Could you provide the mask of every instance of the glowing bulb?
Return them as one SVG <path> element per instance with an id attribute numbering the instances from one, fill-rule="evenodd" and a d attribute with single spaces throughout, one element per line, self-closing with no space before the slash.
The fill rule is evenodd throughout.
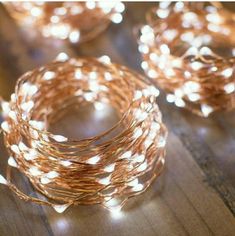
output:
<path id="1" fill-rule="evenodd" d="M 179 107 L 184 107 L 185 105 L 185 104 L 184 100 L 178 97 L 175 99 L 175 105 Z"/>
<path id="2" fill-rule="evenodd" d="M 29 121 L 29 125 L 38 130 L 42 130 L 45 129 L 45 123 L 41 121 L 31 120 Z"/>
<path id="3" fill-rule="evenodd" d="M 72 31 L 69 35 L 69 39 L 71 43 L 77 43 L 79 41 L 80 37 L 80 31 L 76 30 Z"/>
<path id="4" fill-rule="evenodd" d="M 18 166 L 18 165 L 13 157 L 9 157 L 8 162 L 8 164 L 9 166 L 17 168 Z"/>
<path id="5" fill-rule="evenodd" d="M 169 10 L 167 9 L 158 9 L 156 12 L 156 13 L 158 16 L 158 17 L 163 19 L 168 17 L 169 13 Z"/>
<path id="6" fill-rule="evenodd" d="M 59 173 L 55 171 L 51 171 L 47 173 L 46 176 L 47 178 L 51 179 L 55 178 L 59 176 Z"/>
<path id="7" fill-rule="evenodd" d="M 34 102 L 32 101 L 27 101 L 29 102 L 22 103 L 21 106 L 22 110 L 28 112 L 34 107 Z"/>
<path id="8" fill-rule="evenodd" d="M 110 184 L 111 175 L 109 176 L 101 179 L 100 178 L 98 182 L 103 185 L 107 185 Z"/>
<path id="9" fill-rule="evenodd" d="M 111 74 L 109 72 L 105 72 L 104 76 L 105 78 L 105 80 L 110 81 L 113 79 Z"/>
<path id="10" fill-rule="evenodd" d="M 96 2 L 91 0 L 87 0 L 89 1 L 86 1 L 86 6 L 87 8 L 92 10 L 93 9 L 96 7 Z"/>
<path id="11" fill-rule="evenodd" d="M 23 155 L 26 160 L 28 161 L 36 159 L 38 156 L 38 154 L 36 150 L 34 149 L 30 149 L 27 153 L 23 153 L 25 154 Z"/>
<path id="12" fill-rule="evenodd" d="M 111 60 L 109 56 L 105 55 L 104 55 L 100 57 L 99 56 L 99 61 L 105 64 L 110 64 L 111 62 Z M 108 73 L 108 72 L 107 71 L 107 73 Z"/>
<path id="13" fill-rule="evenodd" d="M 228 78 L 228 77 L 232 76 L 233 72 L 233 68 L 228 68 L 226 69 L 221 72 L 221 76 L 222 74 L 223 76 Z"/>
<path id="14" fill-rule="evenodd" d="M 51 180 L 50 179 L 45 177 L 41 177 L 40 180 L 41 183 L 43 184 L 47 184 L 51 182 Z"/>
<path id="15" fill-rule="evenodd" d="M 8 115 L 12 120 L 17 121 L 17 116 L 15 112 L 11 110 L 12 111 L 9 111 Z"/>
<path id="16" fill-rule="evenodd" d="M 120 13 L 116 13 L 112 15 L 111 18 L 112 22 L 116 24 L 119 24 L 122 20 L 123 19 L 121 14 Z"/>
<path id="17" fill-rule="evenodd" d="M 135 139 L 139 138 L 143 133 L 142 129 L 139 127 L 137 128 L 136 128 L 134 132 L 133 137 Z"/>
<path id="18" fill-rule="evenodd" d="M 104 170 L 105 171 L 110 173 L 114 171 L 115 167 L 115 163 L 114 163 L 112 164 L 111 164 L 105 167 Z"/>
<path id="19" fill-rule="evenodd" d="M 68 138 L 61 135 L 53 135 L 52 137 L 55 141 L 60 142 L 64 142 L 68 141 Z"/>
<path id="20" fill-rule="evenodd" d="M 20 144 L 18 145 L 20 150 L 23 151 L 27 151 L 28 149 L 28 148 L 22 141 L 18 143 Z"/>
<path id="21" fill-rule="evenodd" d="M 162 44 L 160 47 L 161 52 L 164 54 L 170 54 L 170 50 L 168 46 L 166 44 Z"/>
<path id="22" fill-rule="evenodd" d="M 2 122 L 1 127 L 6 133 L 10 133 L 10 127 L 7 121 L 3 121 L 5 122 Z"/>
<path id="23" fill-rule="evenodd" d="M 75 74 L 74 75 L 77 80 L 83 79 L 82 78 L 82 73 L 81 69 L 76 69 Z"/>
<path id="24" fill-rule="evenodd" d="M 10 147 L 12 151 L 16 154 L 20 155 L 21 152 L 20 151 L 17 145 L 13 144 L 14 145 L 10 145 L 12 146 Z"/>
<path id="25" fill-rule="evenodd" d="M 143 190 L 144 187 L 143 184 L 138 184 L 134 186 L 133 185 L 132 190 L 138 192 L 142 190 Z"/>
<path id="26" fill-rule="evenodd" d="M 61 54 L 60 52 L 56 58 L 57 61 L 61 61 L 61 62 L 65 61 L 69 59 L 68 55 L 66 53 L 62 52 Z"/>
<path id="27" fill-rule="evenodd" d="M 166 98 L 167 102 L 172 103 L 174 103 L 176 98 L 175 95 L 171 94 L 167 94 Z"/>
<path id="28" fill-rule="evenodd" d="M 138 178 L 135 178 L 135 179 L 129 182 L 128 181 L 128 185 L 133 187 L 139 184 Z"/>
<path id="29" fill-rule="evenodd" d="M 197 71 L 201 69 L 203 66 L 203 64 L 201 62 L 195 61 L 191 63 L 191 65 L 192 69 Z"/>
<path id="30" fill-rule="evenodd" d="M 148 165 L 147 167 L 147 162 L 146 161 L 140 165 L 137 169 L 138 172 L 141 172 L 147 169 Z"/>
<path id="31" fill-rule="evenodd" d="M 54 208 L 56 212 L 61 213 L 62 213 L 71 205 L 69 204 L 65 204 L 63 205 L 54 205 L 53 208 Z"/>
<path id="32" fill-rule="evenodd" d="M 70 165 L 73 163 L 67 160 L 62 160 L 64 161 L 60 161 L 61 165 L 65 166 L 66 167 L 70 166 Z"/>
<path id="33" fill-rule="evenodd" d="M 93 165 L 97 163 L 100 159 L 100 157 L 101 156 L 97 155 L 93 157 L 92 157 L 86 161 L 88 164 L 92 164 Z"/>
<path id="34" fill-rule="evenodd" d="M 201 110 L 204 116 L 207 117 L 208 117 L 208 116 L 212 111 L 213 113 L 213 108 L 210 106 L 206 104 L 202 104 L 201 106 Z"/>
<path id="35" fill-rule="evenodd" d="M 8 184 L 7 180 L 1 175 L 0 176 L 0 183 L 6 185 Z"/>
<path id="36" fill-rule="evenodd" d="M 101 102 L 95 102 L 94 105 L 95 109 L 98 111 L 104 110 L 105 106 L 105 104 Z"/>
<path id="37" fill-rule="evenodd" d="M 42 173 L 36 166 L 32 166 L 29 170 L 29 171 L 31 175 L 36 176 L 43 174 Z"/>
<path id="38" fill-rule="evenodd" d="M 44 73 L 43 78 L 45 80 L 49 80 L 54 79 L 56 75 L 55 72 L 51 71 L 48 71 Z"/>
<path id="39" fill-rule="evenodd" d="M 227 94 L 233 93 L 235 90 L 235 83 L 228 83 L 230 84 L 226 84 L 224 87 L 224 91 L 225 90 Z"/>
<path id="40" fill-rule="evenodd" d="M 38 17 L 42 14 L 42 10 L 41 9 L 37 7 L 33 7 L 30 12 L 31 12 L 31 15 L 35 17 Z"/>
<path id="41" fill-rule="evenodd" d="M 129 159 L 132 155 L 132 151 L 126 151 L 126 152 L 122 154 L 120 158 L 123 159 Z"/>

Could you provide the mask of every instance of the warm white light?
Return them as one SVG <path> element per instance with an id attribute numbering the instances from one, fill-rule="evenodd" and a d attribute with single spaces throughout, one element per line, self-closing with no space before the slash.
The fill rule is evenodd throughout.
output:
<path id="1" fill-rule="evenodd" d="M 40 130 L 46 129 L 45 128 L 45 123 L 41 121 L 31 120 L 29 121 L 29 125 L 30 125 L 34 128 Z"/>
<path id="2" fill-rule="evenodd" d="M 132 151 L 126 151 L 126 152 L 122 154 L 120 158 L 123 159 L 129 159 L 132 155 Z"/>
<path id="3" fill-rule="evenodd" d="M 200 62 L 194 61 L 196 62 L 192 62 L 191 65 L 192 69 L 196 71 L 199 70 L 203 67 L 203 64 Z"/>
<path id="4" fill-rule="evenodd" d="M 143 133 L 142 129 L 139 127 L 137 128 L 136 128 L 134 132 L 133 137 L 135 139 L 139 138 Z"/>
<path id="5" fill-rule="evenodd" d="M 64 142 L 68 141 L 68 138 L 61 135 L 53 135 L 52 137 L 55 141 L 60 142 Z"/>
<path id="6" fill-rule="evenodd" d="M 9 110 L 8 116 L 13 120 L 17 122 L 17 117 L 16 112 L 11 110 L 10 112 Z"/>
<path id="7" fill-rule="evenodd" d="M 167 94 L 166 98 L 167 102 L 172 103 L 174 103 L 176 98 L 175 99 L 175 95 L 171 94 Z"/>
<path id="8" fill-rule="evenodd" d="M 5 132 L 10 133 L 10 127 L 7 121 L 3 121 L 5 122 L 2 122 L 1 127 Z"/>
<path id="9" fill-rule="evenodd" d="M 105 171 L 110 173 L 114 171 L 115 167 L 115 163 L 114 163 L 112 164 L 111 164 L 105 167 L 104 170 Z"/>
<path id="10" fill-rule="evenodd" d="M 140 165 L 137 169 L 138 172 L 141 172 L 147 169 L 148 165 L 147 167 L 147 162 L 146 161 Z"/>
<path id="11" fill-rule="evenodd" d="M 55 72 L 51 71 L 48 71 L 44 73 L 43 78 L 45 80 L 49 80 L 54 79 L 56 75 Z"/>
<path id="12" fill-rule="evenodd" d="M 18 166 L 18 165 L 13 157 L 9 157 L 8 162 L 8 166 L 9 164 L 12 168 L 13 167 L 17 168 Z"/>
<path id="13" fill-rule="evenodd" d="M 0 176 L 0 183 L 6 185 L 8 184 L 6 179 L 1 175 Z"/>
<path id="14" fill-rule="evenodd" d="M 92 164 L 93 165 L 97 163 L 100 159 L 100 157 L 101 156 L 97 155 L 93 157 L 92 157 L 86 161 L 88 164 Z"/>
<path id="15" fill-rule="evenodd" d="M 118 24 L 122 21 L 123 18 L 121 14 L 120 13 L 116 13 L 112 15 L 111 19 L 113 23 Z"/>
<path id="16" fill-rule="evenodd" d="M 47 178 L 51 179 L 55 178 L 59 176 L 59 173 L 55 171 L 51 171 L 47 173 L 46 176 Z"/>
<path id="17" fill-rule="evenodd" d="M 56 212 L 61 213 L 62 213 L 68 208 L 70 204 L 65 204 L 63 205 L 54 205 L 53 208 L 54 208 Z"/>
<path id="18" fill-rule="evenodd" d="M 35 17 L 39 17 L 42 13 L 42 9 L 41 9 L 37 7 L 33 7 L 30 12 L 31 12 L 31 15 Z"/>
<path id="19" fill-rule="evenodd" d="M 29 169 L 30 174 L 34 176 L 37 176 L 42 174 L 42 173 L 37 167 L 33 166 Z"/>
<path id="20" fill-rule="evenodd" d="M 111 174 L 110 176 L 100 179 L 99 178 L 99 183 L 103 185 L 107 185 L 110 184 Z"/>
<path id="21" fill-rule="evenodd" d="M 134 162 L 140 162 L 140 163 L 144 161 L 145 159 L 145 155 L 143 154 L 139 154 L 141 155 L 136 154 L 134 157 Z"/>
<path id="22" fill-rule="evenodd" d="M 80 31 L 79 30 L 76 30 L 72 31 L 69 35 L 69 39 L 71 43 L 77 43 L 79 41 L 80 37 Z"/>
<path id="23" fill-rule="evenodd" d="M 137 192 L 143 190 L 144 187 L 143 184 L 139 184 L 135 185 L 132 189 L 132 190 Z"/>
<path id="24" fill-rule="evenodd" d="M 38 157 L 38 154 L 36 150 L 34 149 L 29 149 L 27 153 L 23 153 L 25 154 L 23 155 L 26 160 L 28 161 L 33 160 Z"/>
<path id="25" fill-rule="evenodd" d="M 20 155 L 21 152 L 20 151 L 17 145 L 13 144 L 14 145 L 10 145 L 12 146 L 10 147 L 12 151 L 16 154 Z"/>
<path id="26" fill-rule="evenodd" d="M 111 62 L 111 60 L 109 56 L 105 55 L 104 55 L 100 57 L 99 58 L 98 60 L 103 63 L 108 64 L 112 63 Z"/>
<path id="27" fill-rule="evenodd" d="M 156 13 L 158 16 L 158 17 L 163 19 L 168 17 L 169 13 L 169 10 L 167 9 L 158 9 L 156 12 Z"/>
<path id="28" fill-rule="evenodd" d="M 213 110 L 213 108 L 206 104 L 202 104 L 201 106 L 201 110 L 204 116 L 207 117 Z"/>
<path id="29" fill-rule="evenodd" d="M 32 100 L 21 104 L 21 107 L 23 111 L 29 112 L 34 106 L 34 102 Z"/>
<path id="30" fill-rule="evenodd" d="M 71 163 L 73 162 L 71 162 L 67 160 L 62 160 L 64 161 L 60 161 L 60 164 L 66 167 L 67 167 L 73 164 Z"/>
<path id="31" fill-rule="evenodd" d="M 224 87 L 224 91 L 225 90 L 227 94 L 233 93 L 235 90 L 235 83 L 228 83 L 230 84 L 226 84 Z"/>
<path id="32" fill-rule="evenodd" d="M 233 68 L 228 68 L 226 69 L 221 72 L 221 76 L 222 74 L 223 76 L 228 78 L 228 77 L 232 76 L 233 72 Z"/>
<path id="33" fill-rule="evenodd" d="M 62 52 L 61 54 L 60 52 L 56 58 L 57 61 L 63 61 L 61 62 L 68 60 L 69 57 L 68 56 L 66 53 Z"/>
<path id="34" fill-rule="evenodd" d="M 51 182 L 52 181 L 48 178 L 46 177 L 42 177 L 41 176 L 40 181 L 42 184 L 47 184 Z"/>

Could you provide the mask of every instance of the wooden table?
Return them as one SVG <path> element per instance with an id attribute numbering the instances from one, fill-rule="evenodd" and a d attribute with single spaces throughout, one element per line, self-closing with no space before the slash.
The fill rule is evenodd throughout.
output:
<path id="1" fill-rule="evenodd" d="M 124 208 L 121 215 L 112 215 L 107 211 L 98 206 L 87 207 L 83 206 L 70 208 L 63 214 L 59 214 L 50 208 L 23 202 L 16 197 L 4 186 L 0 185 L 0 236 L 11 235 L 31 236 L 62 235 L 72 236 L 77 235 L 118 235 L 143 235 L 147 236 L 154 235 L 189 235 L 202 236 L 206 235 L 231 236 L 235 235 L 235 112 L 217 114 L 207 119 L 201 118 L 166 103 L 163 93 L 158 100 L 166 124 L 169 130 L 165 171 L 147 192 L 130 200 Z M 140 66 L 141 57 L 137 50 L 137 44 L 132 32 L 134 26 L 144 22 L 145 11 L 155 3 L 128 3 L 124 22 L 119 25 L 112 25 L 102 34 L 92 41 L 77 47 L 65 43 L 52 46 L 53 42 L 44 40 L 28 41 L 19 33 L 19 29 L 14 22 L 8 15 L 2 6 L 0 7 L 0 93 L 7 100 L 14 87 L 16 79 L 24 72 L 37 66 L 51 61 L 61 50 L 72 56 L 99 56 L 106 54 L 110 56 L 112 60 L 130 67 L 142 73 Z M 26 179 L 19 176 L 14 179 L 20 187 L 31 195 L 36 195 Z M 4 174 L 7 160 L 7 154 L 1 139 L 1 161 L 0 172 Z M 231 2 L 230 6 L 235 6 Z"/>

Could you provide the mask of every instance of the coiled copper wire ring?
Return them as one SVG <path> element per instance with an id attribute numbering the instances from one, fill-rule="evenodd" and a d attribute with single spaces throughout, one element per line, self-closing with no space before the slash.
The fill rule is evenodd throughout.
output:
<path id="1" fill-rule="evenodd" d="M 123 66 L 111 63 L 108 57 L 104 56 L 99 59 L 91 58 L 69 59 L 65 61 L 57 61 L 27 73 L 18 80 L 15 91 L 9 103 L 2 102 L 3 113 L 5 120 L 1 126 L 4 131 L 4 140 L 10 155 L 8 162 L 7 179 L 0 175 L 0 182 L 6 185 L 22 199 L 33 202 L 52 206 L 59 212 L 63 212 L 69 205 L 86 204 L 100 204 L 111 209 L 120 209 L 128 198 L 145 191 L 154 179 L 161 173 L 164 163 L 165 147 L 167 131 L 162 122 L 161 114 L 155 100 L 160 92 L 141 76 Z M 49 128 L 68 107 L 77 105 L 84 106 L 92 103 L 96 109 L 102 109 L 104 105 L 109 105 L 116 109 L 121 119 L 112 128 L 97 136 L 79 140 L 73 140 L 67 137 L 49 132 Z M 11 181 L 11 167 L 17 168 L 22 174 L 28 178 L 36 190 L 44 195 L 48 200 L 30 197 L 20 191 Z"/>
<path id="2" fill-rule="evenodd" d="M 197 3 L 191 4 L 180 2 L 173 4 L 162 2 L 159 7 L 151 9 L 147 14 L 147 25 L 143 26 L 140 31 L 139 42 L 139 50 L 142 54 L 143 58 L 142 67 L 148 76 L 160 87 L 167 93 L 167 101 L 173 103 L 179 107 L 184 107 L 199 115 L 206 117 L 214 111 L 223 110 L 232 110 L 235 106 L 235 78 L 234 74 L 235 56 L 235 42 L 233 36 L 235 32 L 235 19 L 234 14 L 221 7 L 208 4 L 201 4 Z"/>
<path id="3" fill-rule="evenodd" d="M 27 31 L 27 36 L 35 35 L 35 32 L 40 33 L 35 36 L 41 35 L 45 37 L 50 37 L 63 40 L 67 39 L 72 43 L 80 43 L 91 39 L 107 28 L 110 22 L 119 23 L 122 21 L 122 13 L 125 9 L 124 4 L 119 1 L 86 1 L 84 2 L 8 2 L 4 3 L 11 16 Z"/>

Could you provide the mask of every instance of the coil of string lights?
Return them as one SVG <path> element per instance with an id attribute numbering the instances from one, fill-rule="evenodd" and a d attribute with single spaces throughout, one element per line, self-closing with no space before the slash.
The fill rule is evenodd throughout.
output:
<path id="1" fill-rule="evenodd" d="M 234 14 L 225 9 L 218 4 L 214 5 L 202 3 L 188 3 L 178 2 L 173 4 L 171 3 L 161 2 L 158 7 L 150 10 L 146 15 L 147 24 L 142 27 L 139 32 L 139 51 L 141 52 L 143 59 L 141 66 L 148 76 L 161 88 L 167 93 L 167 101 L 179 107 L 184 107 L 199 115 L 206 117 L 216 110 L 230 110 L 235 107 L 235 79 L 234 75 L 235 55 L 235 42 L 233 36 L 235 32 L 235 22 Z"/>
<path id="2" fill-rule="evenodd" d="M 98 59 L 94 58 L 69 59 L 61 61 L 55 61 L 25 74 L 18 80 L 15 91 L 9 103 L 2 101 L 2 106 L 4 121 L 1 126 L 4 134 L 5 144 L 10 156 L 8 160 L 7 177 L 0 176 L 0 182 L 6 185 L 22 199 L 40 204 L 52 206 L 58 212 L 62 212 L 71 205 L 84 204 L 100 204 L 111 210 L 120 210 L 128 198 L 144 192 L 152 182 L 161 172 L 164 165 L 165 147 L 167 131 L 162 121 L 161 114 L 156 101 L 159 91 L 141 76 L 125 67 L 111 63 L 109 57 L 105 56 Z M 100 109 L 107 103 L 116 109 L 120 119 L 113 127 L 99 135 L 85 139 L 73 140 L 67 137 L 49 132 L 48 129 L 68 107 L 75 104 L 82 106 L 93 104 L 96 109 Z M 45 196 L 47 200 L 28 196 L 17 188 L 11 179 L 12 166 L 28 178 L 36 190 Z M 102 141 L 112 132 L 116 133 L 113 137 Z"/>
<path id="3" fill-rule="evenodd" d="M 32 29 L 30 33 L 34 34 L 38 32 L 45 37 L 51 37 L 62 40 L 67 39 L 72 43 L 84 42 L 93 38 L 107 27 L 111 21 L 118 24 L 122 21 L 122 12 L 126 9 L 123 3 L 119 1 L 86 1 L 84 2 L 8 2 L 4 3 L 7 9 L 10 14 L 22 28 Z"/>

